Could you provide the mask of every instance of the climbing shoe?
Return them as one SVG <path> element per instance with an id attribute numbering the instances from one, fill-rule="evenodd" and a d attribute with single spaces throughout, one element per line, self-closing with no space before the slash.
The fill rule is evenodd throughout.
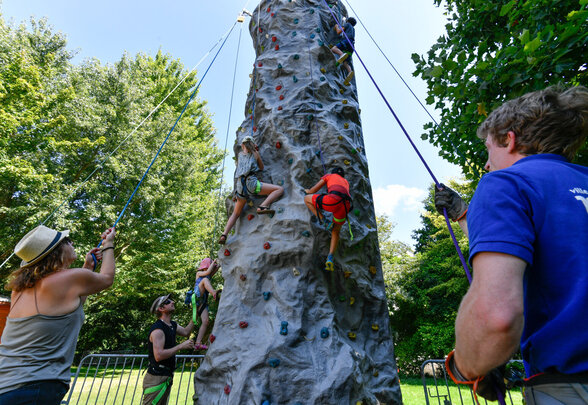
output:
<path id="1" fill-rule="evenodd" d="M 351 71 L 347 76 L 344 81 L 344 85 L 349 86 L 354 76 L 354 71 Z"/>
<path id="2" fill-rule="evenodd" d="M 325 270 L 328 271 L 334 271 L 334 267 L 333 256 L 332 254 L 329 254 L 325 263 Z"/>
<path id="3" fill-rule="evenodd" d="M 337 61 L 337 65 L 339 65 L 343 63 L 349 56 L 349 54 L 347 53 L 343 53 L 345 54 L 341 55 Z"/>

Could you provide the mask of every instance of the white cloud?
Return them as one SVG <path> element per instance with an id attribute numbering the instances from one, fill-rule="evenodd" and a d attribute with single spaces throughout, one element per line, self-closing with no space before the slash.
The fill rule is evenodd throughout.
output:
<path id="1" fill-rule="evenodd" d="M 391 184 L 384 187 L 377 188 L 373 190 L 374 202 L 376 213 L 381 214 L 385 214 L 389 216 L 393 219 L 403 213 L 418 213 L 422 206 L 422 200 L 426 197 L 427 191 L 422 189 L 395 184 Z"/>

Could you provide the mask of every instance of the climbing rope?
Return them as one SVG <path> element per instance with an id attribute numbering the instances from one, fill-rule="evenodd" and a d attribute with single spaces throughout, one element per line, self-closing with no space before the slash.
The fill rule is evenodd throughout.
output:
<path id="1" fill-rule="evenodd" d="M 454 151 L 457 155 L 461 155 L 460 154 L 447 133 L 442 129 L 437 121 L 422 102 L 392 63 L 388 57 L 371 34 L 360 18 L 357 13 L 349 3 L 347 0 L 344 0 L 347 5 L 352 11 L 357 19 L 368 35 L 371 39 L 374 44 L 400 79 L 422 108 L 430 118 L 433 122 L 435 124 L 435 128 L 442 132 L 443 134 L 449 142 Z M 478 177 L 480 177 L 480 173 L 470 162 L 465 156 L 464 158 L 466 163 L 474 173 Z M 341 16 L 339 16 L 339 20 L 341 20 Z"/>
<path id="2" fill-rule="evenodd" d="M 230 130 L 231 121 L 233 104 L 237 70 L 242 36 L 242 25 L 239 34 L 238 45 L 236 54 L 234 70 L 231 93 L 229 111 L 226 134 L 225 139 L 222 167 L 219 179 L 220 184 L 217 202 L 217 208 L 215 216 L 215 223 L 214 230 L 211 237 L 210 257 L 214 256 L 215 245 L 214 240 L 217 233 L 219 212 L 220 212 L 220 206 L 222 197 L 223 181 L 228 142 L 228 138 Z"/>
<path id="3" fill-rule="evenodd" d="M 140 129 L 143 125 L 163 104 L 179 87 L 200 65 L 225 38 L 230 34 L 234 27 L 234 24 L 233 27 L 226 31 L 210 49 L 197 63 L 158 104 L 121 142 L 99 162 L 95 169 L 59 204 L 44 220 L 36 226 L 44 225 L 89 181 L 96 173 L 102 169 L 104 165 L 127 141 L 134 134 Z M 11 259 L 15 254 L 13 251 L 6 260 L 0 265 L 0 269 L 4 267 Z"/>

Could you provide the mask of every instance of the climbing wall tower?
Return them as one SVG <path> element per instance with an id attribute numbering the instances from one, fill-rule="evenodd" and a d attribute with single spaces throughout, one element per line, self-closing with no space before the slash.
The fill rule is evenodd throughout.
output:
<path id="1" fill-rule="evenodd" d="M 323 0 L 263 0 L 255 9 L 249 26 L 257 56 L 251 77 L 251 85 L 245 110 L 246 118 L 237 132 L 234 152 L 239 153 L 241 140 L 248 134 L 254 137 L 265 165 L 261 181 L 285 186 L 284 196 L 271 207 L 277 211 L 273 217 L 257 215 L 254 207 L 247 206 L 220 254 L 225 283 L 207 354 L 195 375 L 195 404 L 401 404 L 401 396 L 388 320 L 388 311 L 379 252 L 375 216 L 360 122 L 360 111 L 355 83 L 344 86 L 345 70 L 337 66 L 328 44 L 335 44 L 333 32 L 334 20 Z M 353 207 L 349 217 L 353 240 L 346 225 L 341 229 L 341 240 L 335 258 L 335 272 L 323 270 L 331 234 L 313 221 L 303 201 L 303 189 L 312 187 L 328 169 L 335 165 L 342 167 L 350 184 Z M 346 12 L 337 1 L 329 0 L 335 15 L 345 17 Z M 255 199 L 256 206 L 263 200 Z"/>

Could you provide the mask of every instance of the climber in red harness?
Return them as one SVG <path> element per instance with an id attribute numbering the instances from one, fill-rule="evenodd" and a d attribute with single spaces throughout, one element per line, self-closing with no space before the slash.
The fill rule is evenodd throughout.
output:
<path id="1" fill-rule="evenodd" d="M 325 270 L 330 271 L 334 270 L 333 256 L 337 247 L 341 228 L 347 219 L 347 216 L 351 208 L 351 199 L 349 191 L 349 184 L 345 178 L 343 169 L 339 167 L 334 167 L 329 174 L 324 175 L 312 188 L 303 190 L 307 194 L 304 199 L 305 203 L 309 209 L 318 219 L 321 224 L 325 218 L 321 211 L 327 211 L 333 213 L 333 222 L 325 221 L 326 230 L 331 229 L 331 238 L 329 254 L 325 264 Z M 326 185 L 327 187 L 327 194 L 313 194 Z"/>

